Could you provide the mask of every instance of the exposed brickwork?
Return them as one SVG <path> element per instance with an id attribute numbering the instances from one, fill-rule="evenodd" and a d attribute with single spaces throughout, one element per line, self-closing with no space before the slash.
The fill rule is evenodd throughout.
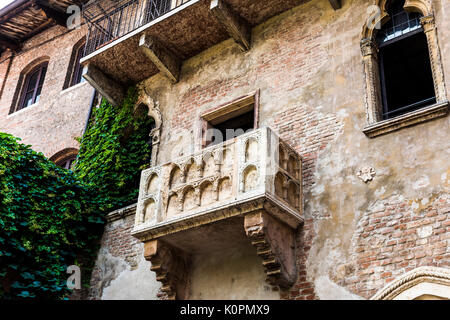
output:
<path id="1" fill-rule="evenodd" d="M 101 248 L 113 256 L 123 260 L 129 265 L 131 270 L 137 269 L 139 259 L 142 254 L 142 246 L 138 240 L 131 236 L 131 231 L 134 225 L 134 214 L 132 214 L 120 219 L 106 224 L 103 236 L 101 242 Z M 97 284 L 104 281 L 105 277 L 100 266 L 96 265 L 92 271 L 91 282 L 91 287 L 97 289 Z M 92 299 L 100 299 L 102 292 L 92 289 L 88 296 Z"/>
<path id="2" fill-rule="evenodd" d="M 398 197 L 381 201 L 367 211 L 364 216 L 359 222 L 358 227 L 354 235 L 355 252 L 353 256 L 356 266 L 354 274 L 343 280 L 341 284 L 346 286 L 351 290 L 367 298 L 373 296 L 375 292 L 400 275 L 421 266 L 450 267 L 450 248 L 448 244 L 450 237 L 450 197 L 443 195 L 431 201 L 426 205 L 414 210 L 413 201 L 406 201 Z"/>
<path id="3" fill-rule="evenodd" d="M 315 295 L 314 284 L 307 277 L 306 263 L 315 233 L 313 223 L 313 219 L 307 219 L 299 232 L 297 236 L 296 243 L 297 264 L 298 274 L 297 284 L 296 282 L 289 291 L 282 292 L 281 296 L 283 299 L 308 300 L 314 300 L 319 298 Z"/>
<path id="4" fill-rule="evenodd" d="M 23 50 L 14 56 L 8 73 L 6 73 L 9 61 L 9 51 L 5 52 L 0 58 L 0 90 L 6 77 L 4 89 L 0 99 L 0 130 L 20 137 L 24 143 L 32 145 L 34 150 L 43 152 L 45 156 L 50 157 L 56 153 L 67 148 L 78 148 L 78 143 L 73 138 L 81 136 L 85 125 L 93 90 L 91 86 L 86 83 L 63 91 L 63 87 L 69 68 L 70 61 L 74 45 L 83 37 L 86 31 L 84 28 L 69 32 L 60 26 L 55 26 L 24 42 Z M 17 94 L 21 72 L 26 68 L 32 66 L 33 62 L 47 56 L 49 63 L 39 103 L 9 115 L 12 104 L 17 104 L 19 98 Z"/>
<path id="5" fill-rule="evenodd" d="M 212 110 L 240 96 L 260 90 L 260 123 L 271 127 L 302 156 L 305 205 L 305 223 L 299 230 L 296 241 L 298 278 L 290 290 L 282 293 L 282 298 L 304 300 L 319 299 L 319 293 L 314 283 L 316 275 L 308 267 L 308 262 L 323 263 L 315 255 L 324 246 L 328 237 L 341 239 L 344 254 L 338 258 L 343 273 L 337 276 L 333 267 L 318 275 L 329 277 L 338 285 L 352 293 L 369 298 L 378 290 L 400 275 L 419 266 L 450 267 L 450 212 L 448 160 L 445 155 L 448 138 L 448 117 L 374 139 L 368 139 L 362 132 L 365 122 L 363 75 L 359 43 L 367 7 L 356 0 L 344 3 L 344 8 L 335 12 L 330 9 L 328 1 L 314 1 L 285 13 L 254 29 L 251 51 L 243 53 L 229 40 L 183 63 L 180 83 L 172 85 L 158 76 L 151 78 L 146 89 L 162 111 L 163 119 L 160 160 L 168 156 L 175 134 L 198 127 L 201 112 Z M 68 33 L 51 40 L 62 33 L 61 28 L 55 27 L 27 41 L 24 53 L 14 59 L 0 102 L 0 129 L 19 136 L 49 157 L 64 148 L 77 146 L 72 137 L 81 135 L 92 90 L 86 86 L 61 94 L 73 45 L 82 37 L 82 31 Z M 15 115 L 8 115 L 21 69 L 43 54 L 50 57 L 49 69 L 39 105 Z M 140 242 L 130 235 L 134 220 L 134 214 L 107 224 L 102 240 L 102 248 L 114 257 L 124 261 L 135 270 L 142 251 Z M 450 6 L 434 0 L 443 59 L 446 66 L 450 66 L 446 13 Z M 430 179 L 433 190 L 420 199 L 410 199 L 422 191 L 410 187 L 417 179 L 414 171 L 420 171 Z M 373 181 L 366 184 L 356 177 L 355 170 L 369 164 L 378 172 Z M 102 270 L 96 267 L 91 278 L 93 286 L 103 280 Z M 0 61 L 0 74 L 6 74 L 8 60 L 5 54 Z M 324 179 L 326 192 L 321 193 L 314 189 Z M 337 192 L 345 195 L 341 203 L 334 202 Z M 91 298 L 101 298 L 101 292 L 91 292 Z M 332 226 L 323 234 L 320 229 L 327 224 Z M 327 198 L 318 204 L 309 204 L 319 198 Z M 160 292 L 157 298 L 164 299 L 165 295 Z M 327 157 L 326 166 L 319 162 Z M 327 165 L 334 166 L 330 174 Z M 446 89 L 450 90 L 449 75 Z"/>

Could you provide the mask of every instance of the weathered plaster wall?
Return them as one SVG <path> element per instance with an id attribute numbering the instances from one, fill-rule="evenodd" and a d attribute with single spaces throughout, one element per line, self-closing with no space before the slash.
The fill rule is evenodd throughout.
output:
<path id="1" fill-rule="evenodd" d="M 155 273 L 150 270 L 151 264 L 143 258 L 143 245 L 130 235 L 134 222 L 134 214 L 132 213 L 118 219 L 110 222 L 106 225 L 100 249 L 95 266 L 92 273 L 89 295 L 89 299 L 120 300 L 153 300 L 157 299 L 161 284 L 157 282 Z"/>
<path id="2" fill-rule="evenodd" d="M 333 11 L 326 0 L 310 2 L 280 15 L 253 29 L 253 49 L 243 54 L 232 41 L 228 40 L 184 62 L 179 83 L 173 85 L 159 74 L 149 79 L 141 85 L 158 103 L 163 115 L 161 146 L 158 162 L 162 163 L 198 148 L 199 117 L 202 112 L 259 89 L 261 93 L 260 124 L 272 127 L 301 154 L 304 160 L 304 205 L 306 222 L 297 239 L 299 281 L 282 297 L 301 299 L 327 298 L 340 296 L 369 298 L 379 289 L 397 276 L 420 265 L 449 266 L 449 189 L 450 117 L 439 119 L 373 139 L 368 138 L 361 132 L 366 123 L 362 62 L 359 43 L 368 5 L 375 1 L 345 1 L 342 10 Z M 448 96 L 450 73 L 449 23 L 445 17 L 450 13 L 450 3 L 443 1 L 433 1 L 446 79 Z M 367 166 L 374 167 L 376 174 L 374 180 L 366 184 L 356 176 L 357 170 Z"/>
<path id="3" fill-rule="evenodd" d="M 203 255 L 194 256 L 191 269 L 192 273 L 190 281 L 190 291 L 189 298 L 197 300 L 225 299 L 234 300 L 265 300 L 263 299 L 275 300 L 280 299 L 280 295 L 279 291 L 273 291 L 271 287 L 265 283 L 265 279 L 266 275 L 262 267 L 260 258 L 255 253 L 255 248 L 248 242 L 248 246 L 240 247 L 237 251 L 235 247 L 228 250 L 223 250 Z"/>
<path id="4" fill-rule="evenodd" d="M 70 32 L 59 26 L 55 26 L 24 42 L 23 50 L 14 57 L 9 72 L 7 76 L 3 93 L 0 98 L 0 131 L 6 132 L 21 138 L 23 143 L 30 144 L 34 150 L 43 152 L 45 156 L 49 157 L 66 148 L 78 148 L 78 143 L 73 139 L 82 135 L 88 113 L 93 92 L 93 88 L 86 82 L 82 84 L 63 90 L 64 83 L 68 70 L 73 47 L 86 33 L 85 27 Z M 38 103 L 14 113 L 9 114 L 22 70 L 35 60 L 45 56 L 49 57 L 49 63 L 40 99 Z M 9 60 L 7 51 L 0 59 L 0 78 L 4 81 Z"/>

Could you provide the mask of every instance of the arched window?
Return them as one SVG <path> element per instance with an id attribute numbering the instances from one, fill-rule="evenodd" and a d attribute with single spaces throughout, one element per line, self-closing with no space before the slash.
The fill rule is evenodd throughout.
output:
<path id="1" fill-rule="evenodd" d="M 376 0 L 376 6 L 371 6 L 371 14 L 366 20 L 362 33 L 361 48 L 365 85 L 365 104 L 367 125 L 362 131 L 371 138 L 427 121 L 448 115 L 449 109 L 442 62 L 436 25 L 431 1 L 425 0 Z"/>
<path id="2" fill-rule="evenodd" d="M 45 62 L 40 64 L 27 73 L 24 81 L 22 91 L 21 89 L 22 95 L 19 104 L 16 111 L 22 109 L 31 105 L 39 101 L 47 69 L 48 63 L 49 62 Z"/>
<path id="3" fill-rule="evenodd" d="M 74 148 L 68 148 L 58 152 L 51 157 L 50 156 L 49 160 L 54 162 L 57 165 L 62 168 L 66 169 L 71 170 L 75 162 L 78 152 L 78 150 Z"/>
<path id="4" fill-rule="evenodd" d="M 85 39 L 83 38 L 74 46 L 71 57 L 66 77 L 63 88 L 64 89 L 86 81 L 83 77 L 83 68 L 80 63 L 80 60 L 83 56 L 84 51 Z"/>
<path id="5" fill-rule="evenodd" d="M 61 167 L 66 169 L 71 170 L 73 165 L 74 165 L 76 159 L 76 155 L 62 159 L 55 164 Z"/>
<path id="6" fill-rule="evenodd" d="M 77 51 L 76 56 L 75 64 L 73 74 L 71 85 L 72 86 L 85 81 L 86 80 L 82 77 L 83 71 L 83 69 L 80 63 L 80 60 L 83 56 L 83 46 L 80 46 Z"/>
<path id="7" fill-rule="evenodd" d="M 425 106 L 434 104 L 436 101 L 427 40 L 420 22 L 422 14 L 414 12 L 410 13 L 404 10 L 405 0 L 397 0 L 392 3 L 388 10 L 390 19 L 378 33 L 376 39 L 379 51 L 379 61 L 382 103 L 383 107 L 382 114 L 382 119 L 389 119 L 421 108 Z"/>

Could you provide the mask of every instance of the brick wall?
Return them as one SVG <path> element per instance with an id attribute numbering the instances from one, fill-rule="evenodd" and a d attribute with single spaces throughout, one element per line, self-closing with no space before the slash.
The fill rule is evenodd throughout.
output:
<path id="1" fill-rule="evenodd" d="M 8 75 L 6 72 L 9 61 L 9 52 L 5 52 L 0 58 L 0 89 L 5 80 L 4 90 L 0 98 L 0 130 L 12 134 L 21 138 L 23 143 L 32 145 L 34 150 L 43 152 L 45 156 L 49 157 L 66 148 L 78 148 L 78 143 L 73 138 L 81 136 L 85 125 L 93 90 L 90 85 L 86 83 L 63 90 L 63 86 L 67 75 L 71 71 L 70 61 L 74 45 L 84 36 L 86 31 L 84 28 L 71 31 L 59 26 L 54 26 L 25 42 L 21 51 L 14 56 Z M 39 103 L 9 115 L 12 104 L 18 100 L 17 91 L 21 72 L 34 61 L 43 57 L 49 57 L 49 63 Z"/>
<path id="2" fill-rule="evenodd" d="M 159 75 L 147 81 L 146 89 L 159 104 L 163 117 L 160 163 L 169 160 L 171 145 L 188 141 L 177 138 L 177 133 L 187 135 L 192 128 L 195 142 L 201 113 L 259 89 L 261 95 L 260 124 L 270 126 L 303 157 L 303 170 L 305 222 L 297 237 L 297 247 L 299 278 L 290 291 L 282 293 L 286 299 L 318 299 L 314 281 L 320 277 L 328 277 L 348 293 L 368 298 L 396 277 L 418 266 L 449 266 L 448 246 L 449 186 L 449 167 L 444 155 L 450 146 L 445 136 L 450 132 L 439 132 L 450 121 L 446 118 L 399 131 L 374 139 L 369 139 L 362 133 L 366 117 L 364 106 L 364 82 L 359 41 L 367 7 L 364 3 L 353 1 L 346 3 L 343 9 L 333 13 L 326 1 L 314 1 L 283 14 L 254 29 L 252 49 L 244 54 L 229 40 L 185 62 L 182 69 L 180 83 L 171 86 Z M 363 183 L 355 174 L 365 165 L 372 165 L 378 172 L 373 182 Z M 436 1 L 438 27 L 445 23 L 443 7 Z M 419 229 L 432 226 L 432 235 L 424 237 Z M 423 176 L 430 177 L 430 183 L 425 186 L 416 186 Z M 450 36 L 440 28 L 441 45 Z M 425 207 L 417 210 L 412 203 L 426 203 Z M 331 242 L 339 244 L 332 248 L 326 245 Z"/>

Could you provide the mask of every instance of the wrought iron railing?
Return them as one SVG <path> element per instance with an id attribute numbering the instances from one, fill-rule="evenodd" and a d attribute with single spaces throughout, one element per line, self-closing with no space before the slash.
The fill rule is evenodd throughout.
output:
<path id="1" fill-rule="evenodd" d="M 84 52 L 84 56 L 88 55 L 109 43 L 121 37 L 154 20 L 187 2 L 191 0 L 92 0 L 85 4 L 82 11 L 83 17 L 86 21 L 88 26 L 88 34 Z"/>

